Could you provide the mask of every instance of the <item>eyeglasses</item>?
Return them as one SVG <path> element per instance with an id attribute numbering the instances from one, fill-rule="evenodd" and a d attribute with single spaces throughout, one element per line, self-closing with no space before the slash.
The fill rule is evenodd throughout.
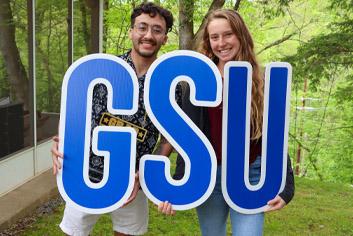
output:
<path id="1" fill-rule="evenodd" d="M 152 26 L 145 23 L 137 23 L 139 24 L 135 24 L 133 28 L 135 28 L 139 34 L 143 35 L 147 34 L 149 28 L 151 28 L 151 33 L 155 36 L 162 36 L 160 35 L 165 34 L 165 31 L 161 26 L 157 25 L 152 25 Z"/>

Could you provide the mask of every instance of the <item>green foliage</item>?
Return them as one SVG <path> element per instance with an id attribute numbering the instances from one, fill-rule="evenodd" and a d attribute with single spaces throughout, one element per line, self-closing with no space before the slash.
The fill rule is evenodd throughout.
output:
<path id="1" fill-rule="evenodd" d="M 297 72 L 297 76 L 302 78 L 308 78 L 314 87 L 319 84 L 322 78 L 330 78 L 333 73 L 337 73 L 339 71 L 344 71 L 345 76 L 350 76 L 352 72 L 353 58 L 353 22 L 352 1 L 348 0 L 344 1 L 338 1 L 334 0 L 331 5 L 333 13 L 338 15 L 328 25 L 328 30 L 311 39 L 299 46 L 296 54 L 282 58 L 292 63 Z"/>
<path id="2" fill-rule="evenodd" d="M 306 147 L 311 147 L 301 153 L 304 159 L 300 165 L 302 169 L 301 174 L 305 176 L 327 180 L 340 182 L 353 183 L 353 175 L 352 171 L 353 165 L 353 146 L 351 141 L 353 137 L 353 104 L 352 100 L 353 82 L 353 72 L 352 68 L 353 62 L 353 23 L 353 15 L 351 9 L 352 1 L 332 1 L 328 12 L 336 16 L 330 18 L 326 30 L 319 34 L 300 44 L 295 54 L 285 56 L 282 60 L 291 62 L 293 66 L 295 88 L 301 87 L 304 80 L 309 81 L 309 91 L 305 93 L 299 91 L 296 96 L 319 98 L 322 101 L 311 106 L 318 108 L 315 112 L 299 111 L 293 111 L 292 121 L 295 125 L 291 127 L 291 132 L 295 134 L 297 139 Z M 291 143 L 291 153 L 295 156 L 297 143 Z M 295 102 L 295 108 L 302 105 Z M 302 129 L 305 135 L 300 135 Z"/>
<path id="3" fill-rule="evenodd" d="M 353 87 L 353 74 L 351 74 L 346 77 L 346 83 L 342 83 L 338 85 L 337 91 L 335 95 L 339 103 L 342 103 L 346 101 L 350 102 L 352 104 L 353 99 L 353 95 L 352 91 Z"/>
<path id="4" fill-rule="evenodd" d="M 339 104 L 335 98 L 329 95 L 329 86 L 333 87 L 332 80 L 318 87 L 318 92 L 299 93 L 297 97 L 316 98 L 314 101 L 306 100 L 305 107 L 314 109 L 312 110 L 298 110 L 302 105 L 300 100 L 298 105 L 293 101 L 290 133 L 296 136 L 302 145 L 301 150 L 301 154 L 300 175 L 312 178 L 320 178 L 327 181 L 353 183 L 353 171 L 352 173 L 353 163 L 352 158 L 353 152 L 352 141 L 353 135 L 352 130 L 353 126 L 352 122 L 353 118 L 352 105 L 345 102 Z M 292 139 L 290 153 L 296 160 L 298 144 Z M 340 79 L 337 84 L 344 83 L 344 79 Z"/>
<path id="5" fill-rule="evenodd" d="M 296 55 L 286 58 L 296 69 L 296 76 L 309 79 L 312 85 L 316 85 L 319 84 L 322 78 L 330 78 L 335 70 L 348 70 L 353 64 L 353 51 L 352 47 L 353 43 L 353 31 L 348 33 L 340 31 L 327 34 L 320 35 L 312 39 L 307 43 L 299 47 Z M 351 28 L 353 29 L 353 24 L 350 24 Z"/>
<path id="6" fill-rule="evenodd" d="M 353 1 L 351 0 L 331 0 L 331 7 L 339 10 L 343 10 L 344 12 L 348 12 L 347 13 L 352 11 L 353 3 Z"/>
<path id="7" fill-rule="evenodd" d="M 67 27 L 66 23 L 67 11 L 67 5 L 65 0 L 55 1 L 36 1 L 36 52 L 36 78 L 37 108 L 41 111 L 45 111 L 58 112 L 60 108 L 60 102 L 59 104 L 61 90 L 60 85 L 65 72 L 67 68 Z"/>
<path id="8" fill-rule="evenodd" d="M 293 0 L 264 0 L 262 1 L 256 1 L 257 5 L 261 7 L 262 11 L 262 14 L 268 19 L 272 19 L 279 16 L 283 16 L 285 14 L 285 10 Z"/>
<path id="9" fill-rule="evenodd" d="M 113 2 L 105 13 L 105 21 L 108 29 L 106 43 L 106 49 L 107 53 L 118 55 L 122 54 L 132 46 L 128 37 L 128 32 L 130 28 L 130 16 L 132 9 L 131 4 L 127 3 L 119 3 Z"/>

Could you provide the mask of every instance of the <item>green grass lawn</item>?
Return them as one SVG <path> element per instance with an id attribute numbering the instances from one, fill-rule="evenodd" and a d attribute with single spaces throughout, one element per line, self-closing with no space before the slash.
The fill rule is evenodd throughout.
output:
<path id="1" fill-rule="evenodd" d="M 290 204 L 281 211 L 266 214 L 264 235 L 353 235 L 353 188 L 346 185 L 330 183 L 324 183 L 297 177 L 296 182 L 296 193 L 294 198 Z M 158 213 L 154 205 L 150 203 L 150 215 L 149 232 L 145 235 L 200 235 L 197 218 L 195 210 L 182 211 L 178 212 L 174 217 L 167 217 Z M 21 235 L 62 235 L 58 226 L 60 222 L 63 212 L 63 204 L 56 209 L 54 213 L 40 218 Z M 95 227 L 92 235 L 112 235 L 112 227 L 109 215 L 105 215 L 100 218 Z"/>

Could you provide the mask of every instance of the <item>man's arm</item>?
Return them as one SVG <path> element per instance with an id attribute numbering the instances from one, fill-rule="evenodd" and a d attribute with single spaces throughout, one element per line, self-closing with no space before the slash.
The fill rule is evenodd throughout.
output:
<path id="1" fill-rule="evenodd" d="M 61 164 L 58 158 L 63 158 L 63 154 L 59 152 L 59 131 L 57 136 L 56 134 L 52 139 L 53 143 L 52 142 L 51 154 L 52 152 L 53 170 L 53 174 L 56 175 L 61 168 Z M 59 123 L 58 125 L 58 132 L 59 130 Z"/>
<path id="2" fill-rule="evenodd" d="M 173 148 L 171 144 L 166 140 L 164 136 L 161 135 L 161 138 L 159 143 L 157 147 L 154 152 L 155 155 L 161 155 L 169 157 L 170 154 L 173 150 Z"/>
<path id="3" fill-rule="evenodd" d="M 56 175 L 61 168 L 61 165 L 58 158 L 63 158 L 63 154 L 59 152 L 58 147 L 59 142 L 59 138 L 58 136 L 54 136 L 52 139 L 53 143 L 52 142 L 51 154 L 52 152 L 53 169 L 53 174 Z"/>

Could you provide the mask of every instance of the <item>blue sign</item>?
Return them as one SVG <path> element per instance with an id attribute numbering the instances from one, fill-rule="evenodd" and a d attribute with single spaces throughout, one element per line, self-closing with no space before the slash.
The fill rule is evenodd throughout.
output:
<path id="1" fill-rule="evenodd" d="M 262 139 L 261 174 L 259 184 L 252 186 L 249 181 L 249 151 L 250 129 L 251 90 L 252 86 L 252 68 L 250 64 L 246 62 L 228 62 L 225 67 L 223 106 L 222 159 L 222 191 L 225 199 L 230 207 L 242 213 L 250 214 L 262 212 L 266 209 L 268 201 L 272 199 L 282 191 L 285 185 L 287 165 L 287 153 L 290 100 L 291 66 L 287 63 L 271 63 L 266 67 L 265 80 L 264 103 Z"/>
<path id="2" fill-rule="evenodd" d="M 207 57 L 201 54 L 190 51 L 177 51 L 163 55 L 152 64 L 146 76 L 144 99 L 146 110 L 151 120 L 161 133 L 172 145 L 183 158 L 185 162 L 185 173 L 183 179 L 176 181 L 171 178 L 170 171 L 170 163 L 168 157 L 153 155 L 145 155 L 140 162 L 140 180 L 142 189 L 150 200 L 157 204 L 167 200 L 173 204 L 173 208 L 177 210 L 184 210 L 193 208 L 203 203 L 209 197 L 213 190 L 216 178 L 217 164 L 215 153 L 208 139 L 181 109 L 177 104 L 175 100 L 175 89 L 177 84 L 182 81 L 188 83 L 190 87 L 190 98 L 192 103 L 197 106 L 216 106 L 220 104 L 222 93 L 222 80 L 219 71 L 214 63 Z"/>
<path id="3" fill-rule="evenodd" d="M 102 54 L 94 54 L 79 59 L 68 70 L 63 81 L 59 135 L 61 140 L 59 150 L 64 153 L 63 167 L 57 178 L 59 190 L 66 202 L 82 211 L 95 214 L 110 212 L 122 206 L 131 194 L 134 182 L 136 143 L 136 132 L 133 128 L 125 127 L 97 126 L 91 134 L 91 114 L 93 87 L 99 83 L 105 84 L 108 90 L 108 112 L 114 115 L 132 115 L 137 111 L 138 84 L 135 72 L 125 61 L 114 56 Z M 184 210 L 193 208 L 203 203 L 211 194 L 215 185 L 217 164 L 215 152 L 208 139 L 175 102 L 175 90 L 178 83 L 182 81 L 190 86 L 190 102 L 196 106 L 210 107 L 219 105 L 222 97 L 222 78 L 215 64 L 204 55 L 191 51 L 175 51 L 163 55 L 152 64 L 147 73 L 144 88 L 144 103 L 148 116 L 161 133 L 181 155 L 185 162 L 185 176 L 180 180 L 173 180 L 170 173 L 170 162 L 167 157 L 154 155 L 144 155 L 140 162 L 140 178 L 141 186 L 148 198 L 156 204 L 168 200 L 176 210 Z M 223 99 L 223 125 L 222 190 L 227 203 L 235 210 L 245 213 L 255 213 L 263 211 L 268 201 L 278 194 L 284 187 L 286 176 L 291 67 L 286 63 L 271 63 L 266 70 L 264 119 L 262 143 L 263 144 L 260 182 L 254 186 L 250 184 L 248 178 L 251 87 L 251 79 L 252 69 L 250 64 L 245 62 L 229 62 L 225 68 Z M 90 143 L 95 155 L 104 156 L 104 170 L 102 182 L 97 183 L 91 182 L 88 175 Z"/>
<path id="4" fill-rule="evenodd" d="M 134 182 L 135 170 L 136 136 L 136 132 L 133 128 L 123 127 L 97 126 L 93 131 L 91 136 L 91 113 L 93 88 L 97 84 L 102 83 L 106 85 L 108 90 L 107 108 L 110 113 L 117 114 L 131 115 L 137 111 L 138 83 L 136 75 L 132 68 L 123 60 L 115 56 L 99 54 L 93 54 L 84 57 L 72 64 L 66 73 L 63 81 L 62 90 L 61 112 L 59 134 L 61 140 L 59 149 L 64 155 L 62 164 L 63 168 L 57 177 L 58 188 L 65 201 L 82 211 L 94 214 L 109 212 L 118 208 L 124 204 L 132 192 Z M 97 183 L 91 182 L 88 175 L 89 171 L 89 155 L 91 141 L 93 152 L 97 155 L 104 156 L 104 170 L 102 182 Z"/>

